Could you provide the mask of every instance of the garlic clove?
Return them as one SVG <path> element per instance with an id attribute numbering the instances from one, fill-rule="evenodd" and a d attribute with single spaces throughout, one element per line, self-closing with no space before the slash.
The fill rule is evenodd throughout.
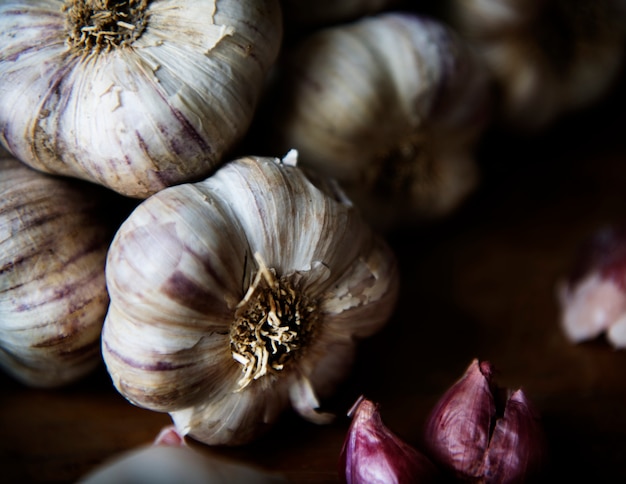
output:
<path id="1" fill-rule="evenodd" d="M 624 267 L 626 267 L 626 228 L 618 226 L 602 228 L 590 236 L 581 246 L 575 255 L 570 270 L 557 285 L 557 293 L 560 312 L 559 323 L 567 339 L 575 344 L 592 339 L 604 334 L 615 347 L 623 346 L 620 336 L 622 321 L 626 316 L 626 292 Z"/>
<path id="2" fill-rule="evenodd" d="M 204 181 L 167 188 L 143 201 L 120 227 L 108 253 L 106 276 L 111 302 L 102 333 L 102 352 L 114 385 L 132 404 L 170 414 L 179 432 L 208 444 L 237 445 L 249 442 L 268 430 L 289 404 L 304 417 L 318 423 L 330 421 L 317 402 L 331 395 L 350 370 L 357 341 L 378 331 L 390 318 L 398 295 L 399 275 L 394 254 L 380 236 L 371 230 L 334 183 L 317 176 L 314 184 L 297 165 L 294 151 L 283 160 L 249 156 L 229 162 Z"/>
<path id="3" fill-rule="evenodd" d="M 15 378 L 27 385 L 38 387 L 56 387 L 74 382 L 90 373 L 101 363 L 99 348 L 100 334 L 109 301 L 105 283 L 105 261 L 108 248 L 117 224 L 111 214 L 116 202 L 106 191 L 79 181 L 49 176 L 29 168 L 11 156 L 0 158 L 0 294 L 0 367 Z"/>
<path id="4" fill-rule="evenodd" d="M 483 482 L 525 482 L 540 472 L 546 453 L 545 437 L 537 413 L 521 390 L 516 390 L 504 399 L 493 381 L 493 366 L 487 362 L 474 359 L 461 378 L 444 393 L 431 412 L 425 427 L 425 443 L 434 461 L 458 479 Z"/>
<path id="5" fill-rule="evenodd" d="M 417 482 L 421 483 L 436 482 L 438 478 L 438 471 L 432 462 L 424 455 L 406 443 L 390 430 L 383 422 L 380 415 L 379 406 L 362 396 L 354 405 L 348 414 L 352 419 L 350 426 L 340 453 L 340 465 L 339 470 L 342 480 L 350 484 L 379 484 L 408 483 Z"/>
<path id="6" fill-rule="evenodd" d="M 496 421 L 487 451 L 485 455 L 485 482 L 528 482 L 539 470 L 545 458 L 545 445 L 543 431 L 539 424 L 539 417 L 531 404 L 522 390 L 518 389 L 507 398 L 503 416 Z"/>
<path id="7" fill-rule="evenodd" d="M 184 436 L 179 433 L 174 425 L 170 425 L 162 428 L 161 430 L 153 442 L 153 445 L 180 446 L 184 446 L 187 445 Z"/>
<path id="8" fill-rule="evenodd" d="M 277 56 L 282 38 L 282 20 L 279 0 L 194 0 L 147 2 L 108 2 L 69 0 L 64 2 L 46 0 L 37 2 L 4 1 L 0 7 L 0 132 L 8 150 L 29 166 L 42 171 L 85 179 L 103 185 L 127 196 L 144 198 L 167 186 L 205 177 L 222 163 L 226 152 L 233 149 L 247 132 L 263 89 L 266 75 Z"/>

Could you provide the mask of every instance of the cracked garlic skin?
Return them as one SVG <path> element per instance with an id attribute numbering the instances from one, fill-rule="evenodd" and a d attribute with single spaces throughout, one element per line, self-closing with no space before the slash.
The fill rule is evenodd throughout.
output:
<path id="1" fill-rule="evenodd" d="M 508 127 L 521 132 L 533 133 L 546 128 L 561 117 L 593 105 L 614 89 L 621 73 L 625 56 L 626 28 L 626 4 L 621 0 L 447 0 L 449 11 L 447 21 L 476 48 L 487 64 L 499 92 L 499 120 Z"/>
<path id="2" fill-rule="evenodd" d="M 503 392 L 494 382 L 494 368 L 491 363 L 474 359 L 466 370 L 463 376 L 445 392 L 436 404 L 427 420 L 424 441 L 429 454 L 435 462 L 457 480 L 464 482 L 479 482 L 488 484 L 503 483 L 525 483 L 539 476 L 546 456 L 546 441 L 539 415 L 521 389 Z"/>
<path id="3" fill-rule="evenodd" d="M 105 258 L 116 226 L 104 215 L 104 208 L 109 206 L 103 189 L 93 187 L 84 182 L 54 177 L 32 170 L 11 156 L 0 156 L 0 368 L 29 387 L 56 387 L 74 382 L 88 374 L 100 364 L 100 334 L 109 301 L 105 285 Z"/>
<path id="4" fill-rule="evenodd" d="M 583 243 L 575 256 L 569 274 L 557 283 L 557 293 L 560 313 L 559 320 L 562 329 L 569 342 L 580 343 L 604 335 L 612 346 L 619 349 L 626 349 L 626 225 L 604 227 L 598 230 Z"/>
<path id="5" fill-rule="evenodd" d="M 372 231 L 334 183 L 319 177 L 314 185 L 296 165 L 294 151 L 283 159 L 247 157 L 230 161 L 205 181 L 168 188 L 143 201 L 121 226 L 109 250 L 106 274 L 111 302 L 102 333 L 102 352 L 115 387 L 134 405 L 170 414 L 179 432 L 207 444 L 237 445 L 249 442 L 267 430 L 289 404 L 307 419 L 324 424 L 333 416 L 319 411 L 319 398 L 330 396 L 349 371 L 357 341 L 376 332 L 387 322 L 393 310 L 398 290 L 398 272 L 394 255 L 384 241 Z"/>
<path id="6" fill-rule="evenodd" d="M 276 57 L 283 37 L 279 0 L 133 0 L 116 2 L 100 0 L 26 0 L 0 3 L 0 141 L 21 161 L 41 171 L 89 180 L 131 197 L 144 198 L 168 186 L 205 177 L 223 162 L 224 157 L 247 132 L 265 81 L 265 76 Z"/>
<path id="7" fill-rule="evenodd" d="M 293 147 L 299 151 L 302 164 L 339 180 L 348 195 L 362 211 L 370 224 L 383 230 L 450 213 L 472 192 L 478 183 L 479 171 L 473 155 L 474 146 L 488 120 L 491 93 L 486 70 L 480 61 L 452 30 L 436 20 L 422 16 L 394 12 L 381 14 L 326 28 L 308 36 L 286 54 L 286 60 L 280 64 L 276 92 L 271 108 L 276 114 L 270 138 L 280 152 Z"/>

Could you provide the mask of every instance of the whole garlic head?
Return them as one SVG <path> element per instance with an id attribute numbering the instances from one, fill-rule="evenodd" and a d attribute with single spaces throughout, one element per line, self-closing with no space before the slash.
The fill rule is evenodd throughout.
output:
<path id="1" fill-rule="evenodd" d="M 562 116 L 593 105 L 613 88 L 621 73 L 625 57 L 626 25 L 626 11 L 623 0 L 448 0 L 451 12 L 449 22 L 478 50 L 488 66 L 500 93 L 500 118 L 507 126 L 519 131 L 535 132 L 548 126 Z"/>
<path id="2" fill-rule="evenodd" d="M 54 387 L 73 382 L 87 374 L 101 362 L 99 347 L 101 329 L 109 301 L 105 285 L 105 258 L 115 227 L 102 213 L 106 198 L 98 190 L 84 182 L 45 175 L 29 168 L 12 157 L 0 157 L 0 296 L 0 368 L 27 385 L 42 387 Z"/>
<path id="3" fill-rule="evenodd" d="M 272 135 L 277 149 L 284 150 L 293 147 L 300 152 L 302 164 L 339 180 L 349 197 L 360 207 L 370 223 L 383 229 L 449 213 L 476 187 L 479 174 L 473 156 L 473 148 L 488 119 L 490 99 L 489 78 L 483 65 L 470 49 L 445 25 L 428 17 L 399 13 L 385 13 L 320 30 L 304 39 L 291 51 L 283 64 L 273 108 L 277 113 Z"/>
<path id="4" fill-rule="evenodd" d="M 170 185 L 203 178 L 222 162 L 225 154 L 246 134 L 264 84 L 265 74 L 276 58 L 282 37 L 282 24 L 278 0 L 132 0 L 117 2 L 97 0 L 30 0 L 25 1 L 5 1 L 0 4 L 0 140 L 20 160 L 38 170 L 80 178 L 101 184 L 127 196 L 142 198 Z"/>
<path id="5" fill-rule="evenodd" d="M 319 397 L 329 396 L 348 373 L 357 340 L 377 332 L 391 316 L 398 291 L 398 274 L 395 258 L 389 247 L 362 220 L 355 209 L 329 180 L 319 179 L 314 185 L 296 165 L 292 153 L 283 159 L 248 157 L 229 162 L 205 181 L 168 188 L 143 201 L 121 226 L 110 248 L 106 272 L 111 303 L 103 328 L 102 351 L 115 387 L 130 401 L 139 406 L 170 414 L 179 432 L 208 444 L 234 445 L 249 442 L 271 426 L 289 402 L 304 416 L 320 424 L 328 421 L 330 415 L 316 411 Z"/>

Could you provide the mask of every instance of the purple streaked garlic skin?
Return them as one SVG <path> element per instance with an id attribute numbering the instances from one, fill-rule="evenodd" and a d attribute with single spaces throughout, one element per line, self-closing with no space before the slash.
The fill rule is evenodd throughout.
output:
<path id="1" fill-rule="evenodd" d="M 560 325 L 567 339 L 573 343 L 579 343 L 596 338 L 604 334 L 611 345 L 619 349 L 626 348 L 626 226 L 603 228 L 595 232 L 581 247 L 576 255 L 569 273 L 557 286 L 557 294 L 560 307 Z"/>
<path id="2" fill-rule="evenodd" d="M 474 359 L 462 377 L 446 391 L 437 403 L 427 421 L 425 432 L 425 444 L 434 462 L 446 470 L 458 480 L 466 482 L 501 483 L 522 483 L 539 474 L 545 458 L 546 446 L 544 433 L 537 413 L 520 388 L 502 399 L 502 391 L 493 384 L 494 369 L 491 363 Z"/>
<path id="3" fill-rule="evenodd" d="M 381 418 L 378 405 L 367 399 L 361 397 L 355 404 L 349 413 L 352 417 L 352 421 L 340 454 L 340 477 L 348 484 L 362 484 L 425 483 L 438 482 L 438 471 L 432 462 L 424 455 L 401 439 L 388 428 L 384 424 Z"/>

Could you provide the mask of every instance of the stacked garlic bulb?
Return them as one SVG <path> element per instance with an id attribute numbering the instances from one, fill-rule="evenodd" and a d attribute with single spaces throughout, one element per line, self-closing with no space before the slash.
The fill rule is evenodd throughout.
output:
<path id="1" fill-rule="evenodd" d="M 489 78 L 483 64 L 456 34 L 439 21 L 422 16 L 398 13 L 386 13 L 320 30 L 305 38 L 291 51 L 281 69 L 282 76 L 272 106 L 276 113 L 272 137 L 278 149 L 296 148 L 300 153 L 302 165 L 338 179 L 347 193 L 374 226 L 384 229 L 451 212 L 476 186 L 479 176 L 472 149 L 489 119 L 491 96 Z"/>
<path id="2" fill-rule="evenodd" d="M 246 133 L 264 85 L 265 75 L 277 56 L 283 34 L 279 0 L 169 0 L 108 2 L 99 0 L 26 0 L 0 3 L 0 141 L 20 160 L 38 170 L 85 179 L 105 186 L 127 196 L 143 198 L 167 186 L 207 176 Z"/>
<path id="3" fill-rule="evenodd" d="M 0 156 L 0 366 L 15 378 L 31 386 L 53 387 L 73 382 L 87 374 L 101 362 L 99 347 L 101 329 L 109 301 L 105 285 L 105 257 L 116 226 L 103 215 L 106 199 L 104 193 L 84 182 L 49 176 L 28 168 L 13 157 Z"/>
<path id="4" fill-rule="evenodd" d="M 319 178 L 314 185 L 294 163 L 294 153 L 282 159 L 247 157 L 231 161 L 206 180 L 165 189 L 142 202 L 121 226 L 109 250 L 106 274 L 111 302 L 102 333 L 102 352 L 116 388 L 135 405 L 170 414 L 179 432 L 206 443 L 235 445 L 249 442 L 271 426 L 289 402 L 304 417 L 323 424 L 330 416 L 316 411 L 320 399 L 330 395 L 349 370 L 357 340 L 377 332 L 391 316 L 398 290 L 398 273 L 394 255 L 382 239 L 375 235 L 332 182 Z"/>
<path id="5" fill-rule="evenodd" d="M 614 87 L 624 63 L 626 35 L 626 6 L 622 0 L 449 0 L 449 23 L 475 46 L 489 67 L 500 93 L 500 119 L 510 128 L 523 132 L 533 133 L 545 128 L 562 116 L 590 106 L 597 102 Z"/>

